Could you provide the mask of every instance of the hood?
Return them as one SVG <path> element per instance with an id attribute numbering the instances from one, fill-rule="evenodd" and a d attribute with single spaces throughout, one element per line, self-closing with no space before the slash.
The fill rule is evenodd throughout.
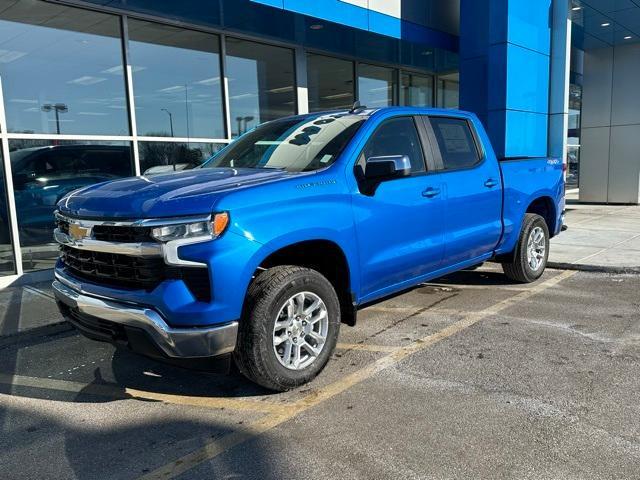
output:
<path id="1" fill-rule="evenodd" d="M 58 203 L 59 212 L 73 216 L 89 218 L 112 218 L 129 219 L 175 217 L 210 213 L 218 199 L 226 192 L 290 177 L 292 175 L 282 170 L 215 168 L 204 168 L 162 175 L 134 177 L 97 184 L 72 192 Z"/>

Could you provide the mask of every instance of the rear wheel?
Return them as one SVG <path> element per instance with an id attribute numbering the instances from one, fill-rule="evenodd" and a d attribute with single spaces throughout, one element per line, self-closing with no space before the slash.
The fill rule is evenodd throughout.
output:
<path id="1" fill-rule="evenodd" d="M 325 366 L 335 348 L 340 326 L 340 307 L 338 297 L 331 283 L 319 273 L 310 269 L 294 266 L 278 266 L 261 273 L 249 288 L 244 311 L 241 321 L 235 356 L 236 362 L 241 372 L 251 380 L 271 390 L 285 391 L 311 381 Z"/>
<path id="2" fill-rule="evenodd" d="M 534 214 L 526 214 L 518 242 L 511 262 L 502 263 L 505 275 L 512 280 L 522 283 L 530 283 L 535 281 L 541 277 L 546 268 L 549 252 L 549 231 L 546 222 L 541 216 Z"/>

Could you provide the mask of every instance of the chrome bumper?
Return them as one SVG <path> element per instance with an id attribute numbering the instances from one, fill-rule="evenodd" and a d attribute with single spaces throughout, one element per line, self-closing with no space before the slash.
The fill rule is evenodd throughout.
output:
<path id="1" fill-rule="evenodd" d="M 189 328 L 177 329 L 169 327 L 159 313 L 152 309 L 120 303 L 113 300 L 94 297 L 65 284 L 63 277 L 56 275 L 56 279 L 53 283 L 53 289 L 56 299 L 79 314 L 128 327 L 140 329 L 147 333 L 155 345 L 169 358 L 194 358 L 211 357 L 232 352 L 235 348 L 238 328 L 238 322 L 233 322 L 219 327 L 201 328 Z"/>

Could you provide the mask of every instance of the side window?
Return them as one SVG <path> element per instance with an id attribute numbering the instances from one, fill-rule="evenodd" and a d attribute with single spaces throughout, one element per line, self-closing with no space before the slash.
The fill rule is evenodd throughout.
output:
<path id="1" fill-rule="evenodd" d="M 409 157 L 412 168 L 412 173 L 420 173 L 426 171 L 424 156 L 417 129 L 413 117 L 398 117 L 386 121 L 376 130 L 364 149 L 358 163 L 360 167 L 364 170 L 366 159 L 373 157 L 405 155 Z"/>
<path id="2" fill-rule="evenodd" d="M 445 170 L 451 170 L 462 169 L 472 167 L 480 162 L 480 158 L 474 138 L 469 125 L 467 121 L 463 119 L 440 117 L 431 117 L 430 120 L 440 151 Z"/>

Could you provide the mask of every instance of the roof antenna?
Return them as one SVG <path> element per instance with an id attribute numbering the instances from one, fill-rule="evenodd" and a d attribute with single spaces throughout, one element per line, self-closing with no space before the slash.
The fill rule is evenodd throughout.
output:
<path id="1" fill-rule="evenodd" d="M 361 105 L 360 101 L 355 101 L 352 108 L 349 112 L 349 113 L 354 114 L 360 113 L 365 110 L 367 109 L 367 107 Z"/>

